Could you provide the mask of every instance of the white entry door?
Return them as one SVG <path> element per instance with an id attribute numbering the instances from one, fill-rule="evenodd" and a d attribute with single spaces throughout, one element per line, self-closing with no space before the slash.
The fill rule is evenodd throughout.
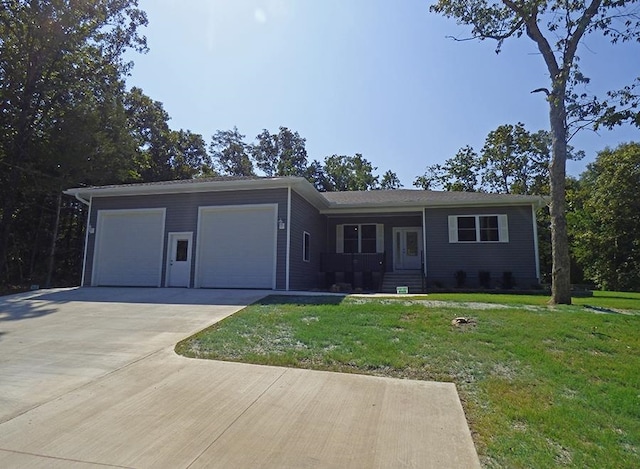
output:
<path id="1" fill-rule="evenodd" d="M 168 238 L 167 275 L 166 283 L 168 287 L 189 287 L 191 275 L 192 239 L 192 232 L 185 233 L 169 233 Z"/>
<path id="2" fill-rule="evenodd" d="M 421 269 L 422 255 L 422 228 L 393 228 L 394 244 L 394 270 L 417 270 Z"/>

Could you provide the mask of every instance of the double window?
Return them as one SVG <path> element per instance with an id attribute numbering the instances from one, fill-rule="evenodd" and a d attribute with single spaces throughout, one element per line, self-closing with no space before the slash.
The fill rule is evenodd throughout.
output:
<path id="1" fill-rule="evenodd" d="M 382 243 L 383 241 L 382 225 L 374 224 L 346 224 L 337 226 L 337 252 L 342 253 L 375 253 L 383 251 Z"/>
<path id="2" fill-rule="evenodd" d="M 461 215 L 459 216 L 449 216 L 449 243 L 458 242 L 462 243 L 467 242 L 509 242 L 507 218 L 507 215 Z"/>

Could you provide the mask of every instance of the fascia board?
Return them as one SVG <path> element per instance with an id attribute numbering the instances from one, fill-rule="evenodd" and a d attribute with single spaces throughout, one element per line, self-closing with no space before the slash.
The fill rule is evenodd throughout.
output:
<path id="1" fill-rule="evenodd" d="M 105 186 L 101 187 L 73 188 L 62 192 L 67 195 L 84 198 L 99 197 L 137 196 L 148 195 L 232 191 L 244 191 L 265 189 L 286 188 L 291 187 L 310 203 L 319 209 L 326 208 L 329 204 L 312 185 L 306 179 L 298 177 L 284 177 L 261 180 L 207 181 L 203 182 L 175 183 L 142 185 Z"/>
<path id="2" fill-rule="evenodd" d="M 524 200 L 510 201 L 506 200 L 498 201 L 471 201 L 462 203 L 458 202 L 439 202 L 417 205 L 386 205 L 360 204 L 343 205 L 337 206 L 334 205 L 327 209 L 320 210 L 320 213 L 326 215 L 343 214 L 356 212 L 361 213 L 419 211 L 430 208 L 468 208 L 483 207 L 506 206 L 529 206 L 533 204 L 539 206 L 544 205 L 545 201 L 541 198 L 533 198 L 530 200 Z"/>

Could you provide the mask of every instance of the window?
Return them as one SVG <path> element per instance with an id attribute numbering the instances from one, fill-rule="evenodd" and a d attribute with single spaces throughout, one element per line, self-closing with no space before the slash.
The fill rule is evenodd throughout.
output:
<path id="1" fill-rule="evenodd" d="M 508 228 L 506 215 L 468 215 L 463 216 L 449 216 L 449 242 L 508 242 Z"/>
<path id="2" fill-rule="evenodd" d="M 349 224 L 345 225 L 337 225 L 337 241 L 336 248 L 337 252 L 346 253 L 375 253 L 383 251 L 383 233 L 382 231 L 383 225 L 379 224 Z"/>
<path id="3" fill-rule="evenodd" d="M 479 219 L 480 241 L 499 241 L 499 237 L 498 216 L 480 216 Z"/>
<path id="4" fill-rule="evenodd" d="M 377 230 L 376 225 L 361 225 L 361 243 L 360 253 L 376 253 L 377 243 L 376 234 Z"/>
<path id="5" fill-rule="evenodd" d="M 344 244 L 343 253 L 359 253 L 359 225 L 344 225 Z"/>
<path id="6" fill-rule="evenodd" d="M 187 261 L 188 257 L 188 249 L 189 241 L 187 240 L 177 240 L 176 247 L 176 256 L 175 260 L 179 262 L 182 261 Z"/>
<path id="7" fill-rule="evenodd" d="M 307 232 L 303 232 L 303 261 L 308 262 L 310 261 L 310 234 Z"/>

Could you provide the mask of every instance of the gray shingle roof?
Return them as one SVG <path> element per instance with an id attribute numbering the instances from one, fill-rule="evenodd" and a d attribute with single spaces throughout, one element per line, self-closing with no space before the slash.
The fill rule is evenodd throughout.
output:
<path id="1" fill-rule="evenodd" d="M 518 203 L 527 204 L 541 202 L 540 196 L 482 193 L 441 191 L 432 191 L 401 189 L 396 190 L 353 191 L 343 192 L 326 192 L 321 194 L 333 207 L 350 206 L 365 206 L 440 205 L 452 205 L 457 203 L 465 205 L 497 204 L 501 203 L 510 204 Z"/>
<path id="2" fill-rule="evenodd" d="M 318 192 L 306 179 L 299 177 L 213 177 L 207 178 L 92 187 L 76 188 L 63 191 L 69 195 L 88 198 L 94 196 L 176 193 L 198 191 L 207 191 L 263 188 L 272 187 L 292 187 L 317 207 L 324 210 L 332 210 L 368 208 L 393 209 L 404 207 L 450 206 L 513 205 L 541 205 L 545 202 L 544 198 L 537 196 L 460 192 L 413 190 L 409 189 L 335 192 Z"/>

